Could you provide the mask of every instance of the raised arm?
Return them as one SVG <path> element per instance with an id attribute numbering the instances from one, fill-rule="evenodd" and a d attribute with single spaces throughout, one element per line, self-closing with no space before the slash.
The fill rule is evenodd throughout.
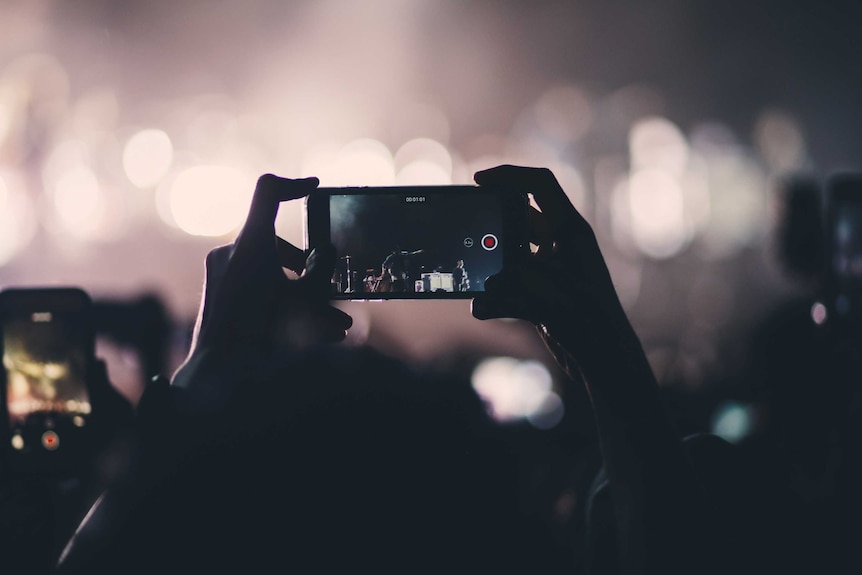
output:
<path id="1" fill-rule="evenodd" d="M 617 521 L 620 569 L 624 573 L 670 573 L 692 568 L 691 559 L 709 566 L 712 537 L 702 530 L 710 524 L 710 505 L 683 450 L 682 443 L 666 411 L 657 384 L 638 337 L 623 310 L 592 228 L 570 202 L 552 173 L 548 169 L 502 166 L 475 174 L 477 184 L 531 192 L 539 210 L 531 208 L 530 241 L 539 248 L 521 263 L 487 279 L 486 292 L 475 297 L 471 312 L 479 319 L 506 317 L 522 318 L 534 323 L 553 356 L 574 381 L 583 381 L 590 397 Z"/>
<path id="2" fill-rule="evenodd" d="M 317 187 L 317 179 L 292 180 L 265 174 L 259 179 L 245 225 L 234 243 L 213 249 L 207 256 L 204 291 L 189 356 L 171 380 L 157 380 L 149 384 L 138 405 L 136 440 L 124 473 L 103 493 L 68 544 L 56 571 L 60 574 L 137 572 L 146 552 L 158 557 L 170 545 L 194 555 L 181 539 L 166 541 L 163 534 L 169 530 L 166 524 L 195 521 L 183 499 L 180 478 L 206 454 L 222 453 L 221 475 L 241 478 L 244 467 L 226 455 L 230 448 L 257 434 L 270 423 L 256 406 L 267 407 L 267 388 L 290 355 L 311 346 L 342 340 L 353 320 L 328 302 L 328 290 L 336 256 L 333 248 L 307 254 L 275 235 L 274 222 L 280 202 L 302 198 Z M 223 520 L 219 501 L 213 500 L 210 524 Z M 192 532 L 181 535 L 201 543 L 201 536 Z M 284 272 L 285 267 L 301 275 L 290 280 Z M 243 494 L 226 493 L 224 501 L 230 502 Z M 284 413 L 267 410 L 268 417 L 284 417 Z"/>

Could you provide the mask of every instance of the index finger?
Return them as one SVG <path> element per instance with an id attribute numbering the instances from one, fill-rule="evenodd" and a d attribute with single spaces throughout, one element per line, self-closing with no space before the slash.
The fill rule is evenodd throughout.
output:
<path id="1" fill-rule="evenodd" d="M 315 177 L 299 179 L 292 179 L 276 176 L 272 174 L 264 174 L 258 179 L 244 229 L 248 227 L 254 228 L 273 227 L 280 202 L 301 198 L 306 196 L 319 185 L 319 180 Z"/>

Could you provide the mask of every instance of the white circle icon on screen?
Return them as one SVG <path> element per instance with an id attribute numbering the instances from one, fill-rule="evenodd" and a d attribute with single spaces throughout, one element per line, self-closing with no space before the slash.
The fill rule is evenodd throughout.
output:
<path id="1" fill-rule="evenodd" d="M 472 247 L 474 242 L 473 243 L 473 239 L 470 237 L 466 237 L 463 241 L 463 245 L 468 248 Z"/>
<path id="2" fill-rule="evenodd" d="M 492 234 L 486 234 L 482 239 L 481 244 L 484 249 L 488 251 L 491 251 L 497 248 L 498 244 L 498 240 L 496 236 Z"/>

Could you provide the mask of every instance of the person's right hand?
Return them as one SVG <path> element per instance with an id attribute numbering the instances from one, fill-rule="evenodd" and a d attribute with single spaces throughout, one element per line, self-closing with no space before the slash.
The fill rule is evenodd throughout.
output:
<path id="1" fill-rule="evenodd" d="M 485 292 L 477 295 L 472 302 L 472 314 L 479 319 L 504 318 L 521 318 L 535 324 L 552 353 L 567 371 L 573 367 L 572 360 L 582 365 L 596 357 L 618 352 L 620 344 L 627 346 L 637 340 L 619 300 L 592 228 L 571 203 L 551 171 L 547 169 L 504 165 L 476 173 L 474 177 L 477 185 L 531 192 L 539 209 L 530 208 L 529 239 L 538 249 L 518 262 L 486 280 Z"/>

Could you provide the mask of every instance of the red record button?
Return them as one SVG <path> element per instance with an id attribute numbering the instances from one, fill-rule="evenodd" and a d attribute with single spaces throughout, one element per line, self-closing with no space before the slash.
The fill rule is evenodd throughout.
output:
<path id="1" fill-rule="evenodd" d="M 484 249 L 490 251 L 495 249 L 498 244 L 498 240 L 496 236 L 492 234 L 486 234 L 482 239 L 481 244 Z"/>
<path id="2" fill-rule="evenodd" d="M 50 430 L 44 432 L 41 438 L 41 442 L 44 448 L 51 451 L 56 450 L 59 446 L 59 437 L 56 432 Z"/>

